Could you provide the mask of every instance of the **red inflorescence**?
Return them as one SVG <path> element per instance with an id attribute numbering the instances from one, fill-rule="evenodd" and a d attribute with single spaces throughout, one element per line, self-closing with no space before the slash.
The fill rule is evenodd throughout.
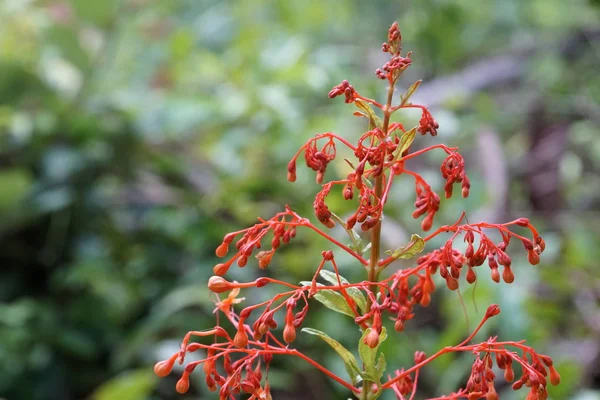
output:
<path id="1" fill-rule="evenodd" d="M 222 400 L 245 392 L 252 399 L 271 399 L 268 371 L 274 356 L 284 355 L 299 357 L 365 400 L 381 390 L 391 389 L 399 399 L 415 398 L 420 369 L 438 357 L 451 352 L 469 352 L 476 356 L 464 389 L 438 399 L 498 399 L 495 371 L 502 370 L 504 379 L 516 390 L 524 386 L 529 388 L 528 400 L 546 400 L 547 377 L 554 386 L 561 381 L 550 357 L 538 354 L 522 342 L 501 342 L 493 338 L 478 344 L 472 344 L 474 337 L 486 321 L 501 312 L 497 305 L 491 305 L 475 330 L 460 344 L 442 349 L 429 357 L 419 350 L 415 353 L 413 366 L 397 370 L 383 382 L 370 382 L 372 375 L 360 387 L 334 373 L 291 346 L 308 313 L 311 299 L 335 298 L 344 304 L 343 313 L 353 316 L 355 324 L 364 332 L 361 345 L 377 350 L 381 343 L 386 321 L 392 319 L 395 332 L 402 332 L 420 307 L 428 307 L 436 288 L 435 279 L 441 279 L 449 290 L 457 290 L 462 279 L 473 285 L 480 276 L 480 267 L 487 262 L 491 279 L 496 282 L 513 283 L 515 277 L 507 251 L 512 240 L 523 244 L 531 264 L 537 264 L 546 244 L 528 219 L 520 218 L 508 223 L 494 224 L 483 222 L 462 224 L 463 216 L 453 225 L 440 226 L 424 238 L 417 237 L 422 245 L 441 235 L 450 235 L 444 245 L 416 258 L 415 266 L 394 271 L 385 279 L 378 279 L 379 273 L 393 264 L 399 258 L 409 258 L 422 250 L 422 246 L 413 253 L 411 245 L 389 252 L 387 258 L 379 258 L 379 238 L 384 207 L 394 180 L 402 176 L 415 180 L 414 218 L 424 217 L 421 224 L 423 231 L 431 231 L 441 198 L 421 175 L 405 167 L 411 158 L 441 148 L 447 155 L 440 168 L 446 197 L 452 197 L 454 184 L 460 183 L 463 197 L 469 196 L 470 182 L 465 171 L 465 161 L 456 149 L 440 144 L 413 151 L 412 145 L 416 133 L 436 135 L 439 126 L 426 107 L 403 102 L 394 108 L 391 103 L 394 83 L 411 62 L 410 55 L 402 56 L 401 32 L 396 22 L 389 29 L 387 42 L 382 45 L 382 50 L 390 55 L 390 59 L 376 74 L 390 83 L 388 103 L 384 105 L 362 96 L 345 80 L 329 92 L 330 99 L 344 94 L 346 103 L 355 103 L 360 110 L 355 114 L 369 119 L 369 128 L 354 145 L 333 132 L 319 134 L 309 139 L 287 165 L 288 181 L 295 182 L 297 160 L 303 153 L 307 167 L 316 172 L 316 181 L 323 186 L 312 203 L 319 227 L 288 208 L 267 220 L 261 219 L 251 227 L 227 234 L 215 252 L 218 257 L 227 259 L 215 266 L 207 287 L 216 295 L 228 293 L 226 298 L 218 298 L 215 309 L 231 327 L 231 334 L 219 325 L 205 331 L 191 331 L 186 335 L 178 352 L 155 365 L 154 371 L 160 378 L 170 374 L 176 361 L 183 364 L 187 355 L 202 350 L 203 355 L 187 363 L 176 386 L 176 392 L 185 393 L 190 389 L 189 376 L 198 365 L 202 365 L 207 389 L 218 392 Z M 270 266 L 282 244 L 288 244 L 299 227 L 308 229 L 328 240 L 336 248 L 350 255 L 369 271 L 369 280 L 350 284 L 339 275 L 334 252 L 330 250 L 323 251 L 320 263 L 308 283 L 298 285 L 263 276 L 251 282 L 240 283 L 223 278 L 234 263 L 244 268 L 254 255 L 261 270 Z M 336 159 L 336 142 L 348 147 L 355 159 L 347 162 L 353 169 L 344 179 L 323 183 L 328 164 Z M 366 249 L 342 244 L 327 232 L 339 222 L 354 242 L 358 235 L 353 230 L 358 223 L 361 231 L 370 233 L 372 241 L 371 258 L 365 258 Z M 244 299 L 237 296 L 243 288 L 262 288 L 269 283 L 279 285 L 285 289 L 269 300 L 235 310 Z M 356 209 L 344 220 L 332 213 L 326 201 L 335 186 L 340 187 L 344 200 L 356 202 Z M 422 116 L 418 125 L 407 132 L 400 123 L 390 123 L 390 115 L 399 108 L 421 108 Z M 461 238 L 467 246 L 464 250 L 455 249 L 454 242 Z M 206 343 L 190 342 L 192 337 L 209 338 Z M 318 276 L 329 277 L 327 284 L 317 283 Z M 385 115 L 382 122 L 372 108 L 380 110 Z M 516 377 L 513 364 L 519 365 L 520 377 Z M 489 233 L 502 237 L 496 244 Z M 519 229 L 531 233 L 524 236 L 518 233 Z M 325 267 L 331 267 L 333 272 L 326 273 Z M 236 250 L 228 256 L 231 246 Z"/>

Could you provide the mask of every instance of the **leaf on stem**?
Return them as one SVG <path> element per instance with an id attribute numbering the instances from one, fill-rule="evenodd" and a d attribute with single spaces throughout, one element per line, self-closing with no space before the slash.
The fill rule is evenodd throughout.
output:
<path id="1" fill-rule="evenodd" d="M 419 86 L 422 82 L 422 80 L 418 80 L 410 86 L 406 93 L 407 94 L 401 95 L 401 102 L 400 107 L 405 106 L 412 95 L 413 95 Z"/>
<path id="2" fill-rule="evenodd" d="M 370 129 L 378 128 L 382 129 L 383 124 L 380 118 L 376 114 L 369 104 L 361 100 L 358 99 L 354 102 L 358 108 L 365 112 L 366 116 L 369 118 L 370 124 Z"/>
<path id="3" fill-rule="evenodd" d="M 386 251 L 386 254 L 390 254 L 393 259 L 403 258 L 401 259 L 409 259 L 415 256 L 419 253 L 423 251 L 425 244 L 424 240 L 417 234 L 412 234 L 411 239 L 407 245 L 399 248 L 392 252 L 391 250 Z"/>
<path id="4" fill-rule="evenodd" d="M 367 311 L 367 300 L 363 293 L 358 288 L 354 287 L 350 287 L 345 289 L 350 297 L 354 300 L 356 304 L 363 313 Z M 338 285 L 338 281 L 335 273 L 327 270 L 321 270 L 320 274 L 322 278 L 333 285 Z M 339 276 L 340 280 L 343 285 L 349 284 L 349 281 L 340 275 Z"/>
<path id="5" fill-rule="evenodd" d="M 321 289 L 316 292 L 313 297 L 315 299 L 324 305 L 328 308 L 336 312 L 347 315 L 353 318 L 356 316 L 344 297 L 336 291 L 329 289 Z M 302 281 L 300 285 L 307 286 L 311 286 L 312 283 L 308 281 Z M 324 286 L 323 284 L 317 283 L 317 286 Z M 337 280 L 335 284 L 337 286 Z"/>
<path id="6" fill-rule="evenodd" d="M 325 333 L 321 331 L 315 329 L 309 328 L 303 328 L 302 332 L 318 336 L 334 349 L 340 356 L 344 361 L 347 372 L 351 379 L 354 385 L 358 385 L 362 381 L 361 375 L 361 371 L 358 365 L 358 363 L 354 355 L 337 341 L 329 336 Z"/>
<path id="7" fill-rule="evenodd" d="M 397 159 L 401 158 L 403 153 L 411 146 L 415 139 L 416 135 L 417 128 L 413 127 L 412 129 L 408 131 L 403 134 L 400 140 L 400 142 L 397 148 L 397 153 L 396 159 Z"/>

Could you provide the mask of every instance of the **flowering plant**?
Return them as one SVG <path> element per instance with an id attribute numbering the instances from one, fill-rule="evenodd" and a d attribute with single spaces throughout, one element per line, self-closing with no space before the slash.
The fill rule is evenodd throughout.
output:
<path id="1" fill-rule="evenodd" d="M 438 148 L 447 155 L 441 166 L 445 196 L 452 197 L 454 184 L 460 184 L 463 198 L 469 195 L 470 183 L 464 168 L 464 161 L 457 148 L 436 144 L 413 152 L 412 146 L 418 134 L 436 136 L 438 124 L 426 107 L 411 103 L 410 98 L 422 81 L 415 82 L 394 106 L 392 101 L 397 80 L 412 61 L 409 52 L 403 56 L 400 30 L 394 22 L 381 49 L 391 57 L 375 74 L 389 84 L 386 103 L 381 103 L 361 95 L 345 80 L 328 92 L 331 99 L 340 96 L 359 109 L 353 114 L 368 120 L 369 128 L 355 144 L 332 132 L 317 134 L 304 144 L 288 165 L 288 181 L 295 182 L 297 159 L 303 154 L 306 165 L 316 172 L 316 181 L 323 186 L 314 199 L 315 215 L 322 226 L 318 226 L 289 208 L 248 228 L 227 234 L 215 254 L 226 258 L 234 240 L 235 253 L 226 261 L 215 266 L 207 287 L 216 294 L 229 292 L 226 298 L 217 300 L 216 309 L 236 329 L 233 337 L 219 324 L 207 330 L 189 332 L 183 339 L 180 350 L 168 359 L 157 363 L 153 371 L 160 377 L 168 375 L 177 361 L 183 365 L 187 354 L 203 350 L 203 359 L 188 362 L 176 386 L 177 393 L 185 393 L 189 388 L 189 376 L 200 364 L 204 371 L 207 388 L 218 391 L 220 399 L 229 399 L 242 392 L 248 393 L 251 399 L 271 399 L 268 370 L 274 355 L 299 357 L 348 389 L 360 400 L 377 399 L 384 390 L 392 390 L 399 399 L 413 399 L 416 393 L 420 370 L 434 359 L 452 352 L 472 352 L 475 356 L 470 376 L 464 388 L 436 399 L 496 399 L 494 364 L 503 372 L 504 378 L 516 391 L 523 386 L 529 387 L 527 400 L 543 400 L 547 398 L 547 377 L 553 385 L 561 381 L 550 357 L 538 353 L 522 341 L 502 341 L 495 337 L 474 345 L 472 340 L 487 320 L 501 312 L 497 305 L 489 306 L 483 318 L 470 335 L 457 345 L 446 347 L 429 356 L 419 350 L 415 352 L 413 366 L 387 374 L 385 356 L 378 348 L 389 335 L 383 323 L 386 316 L 392 317 L 395 332 L 402 332 L 406 323 L 413 318 L 416 306 L 427 307 L 436 288 L 433 277 L 439 275 L 449 290 L 457 290 L 462 274 L 470 285 L 474 283 L 486 260 L 494 282 L 512 283 L 515 278 L 507 250 L 511 241 L 521 242 L 527 252 L 529 264 L 537 265 L 546 244 L 527 218 L 520 218 L 504 224 L 480 223 L 463 223 L 464 214 L 452 225 L 441 226 L 424 237 L 414 234 L 408 244 L 383 253 L 380 239 L 384 210 L 393 182 L 402 175 L 414 180 L 416 197 L 413 218 L 422 218 L 422 231 L 431 231 L 441 199 L 421 175 L 407 167 L 408 161 Z M 297 228 L 306 228 L 327 239 L 333 247 L 352 256 L 366 271 L 366 281 L 352 283 L 340 275 L 333 250 L 322 251 L 321 261 L 309 281 L 294 284 L 267 277 L 261 277 L 251 282 L 230 282 L 223 277 L 234 263 L 243 268 L 254 253 L 260 269 L 266 269 L 277 250 L 295 237 Z M 359 361 L 353 353 L 322 331 L 305 327 L 301 331 L 320 337 L 344 360 L 348 377 L 338 376 L 290 345 L 295 339 L 311 306 L 314 299 L 334 311 L 351 317 L 362 333 L 358 343 Z M 352 169 L 345 179 L 323 182 L 328 164 L 336 157 L 336 147 L 340 144 L 348 147 L 355 156 L 354 162 L 346 160 Z M 268 285 L 280 285 L 284 289 L 270 300 L 235 310 L 243 299 L 237 297 L 241 289 L 262 287 Z M 357 201 L 356 211 L 344 220 L 329 210 L 326 200 L 334 186 L 341 186 L 344 199 Z M 445 245 L 417 258 L 414 267 L 394 270 L 387 278 L 380 278 L 382 271 L 393 268 L 395 260 L 413 258 L 423 251 L 428 242 L 440 235 L 449 235 Z M 407 130 L 401 123 L 389 122 L 392 113 L 405 108 L 419 108 L 422 114 L 419 125 Z M 345 245 L 326 232 L 338 223 L 344 228 L 352 244 Z M 366 246 L 355 230 L 356 225 L 371 239 Z M 463 253 L 453 246 L 460 237 L 467 243 Z M 283 332 L 279 334 L 275 316 L 283 313 Z M 210 337 L 210 343 L 189 342 L 192 337 Z M 503 239 L 497 244 L 488 235 L 494 231 Z M 519 227 L 530 233 L 530 238 L 516 233 Z M 515 376 L 514 364 L 520 365 L 520 377 Z M 267 242 L 271 249 L 260 250 Z M 374 110 L 382 112 L 382 120 Z"/>

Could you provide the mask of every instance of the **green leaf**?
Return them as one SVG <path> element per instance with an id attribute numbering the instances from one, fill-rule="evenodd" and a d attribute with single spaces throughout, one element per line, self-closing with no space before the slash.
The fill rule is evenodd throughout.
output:
<path id="1" fill-rule="evenodd" d="M 361 252 L 363 247 L 362 244 L 362 240 L 359 234 L 357 233 L 352 229 L 347 229 L 348 233 L 352 236 L 353 243 L 356 243 L 357 245 L 355 250 L 358 252 Z"/>
<path id="2" fill-rule="evenodd" d="M 409 259 L 413 257 L 424 250 L 425 244 L 424 240 L 417 234 L 413 234 L 409 243 L 405 246 L 399 248 L 391 253 L 391 256 L 395 259 L 401 258 L 404 259 Z"/>
<path id="3" fill-rule="evenodd" d="M 351 287 L 346 289 L 346 291 L 350 297 L 354 300 L 359 308 L 362 312 L 366 312 L 367 304 L 367 300 L 363 293 L 357 287 Z M 321 270 L 320 273 L 321 277 L 333 285 L 338 285 L 337 277 L 335 273 L 327 270 Z M 349 281 L 340 275 L 339 277 L 342 284 L 349 284 Z"/>
<path id="4" fill-rule="evenodd" d="M 380 118 L 376 115 L 374 111 L 369 104 L 361 100 L 355 100 L 355 105 L 360 109 L 365 112 L 369 119 L 370 123 L 370 129 L 374 129 L 376 127 L 380 129 L 382 128 L 383 124 Z"/>
<path id="5" fill-rule="evenodd" d="M 383 352 L 379 354 L 378 363 L 377 361 L 376 368 L 377 376 L 378 376 L 380 380 L 387 368 L 387 365 L 384 354 Z"/>
<path id="6" fill-rule="evenodd" d="M 151 368 L 147 367 L 138 370 L 128 371 L 120 374 L 104 383 L 92 394 L 91 399 L 96 400 L 110 400 L 114 399 L 127 400 L 143 400 L 148 398 L 153 390 L 158 381 Z"/>
<path id="7" fill-rule="evenodd" d="M 400 107 L 404 106 L 415 92 L 419 86 L 422 82 L 422 80 L 418 80 L 410 86 L 405 95 L 401 95 L 401 102 Z"/>
<path id="8" fill-rule="evenodd" d="M 337 341 L 329 336 L 325 333 L 321 331 L 315 329 L 309 328 L 303 328 L 302 332 L 318 336 L 322 339 L 334 349 L 340 356 L 344 361 L 347 372 L 351 379 L 353 384 L 356 385 L 361 382 L 361 371 L 358 365 L 358 363 L 354 355 Z"/>
<path id="9" fill-rule="evenodd" d="M 411 146 L 415 139 L 416 135 L 416 127 L 413 127 L 412 129 L 408 131 L 403 134 L 400 140 L 400 142 L 397 148 L 397 158 L 400 158 L 404 152 L 405 151 Z"/>
<path id="10" fill-rule="evenodd" d="M 315 299 L 320 302 L 328 308 L 332 310 L 349 316 L 353 318 L 356 316 L 342 295 L 337 292 L 333 290 L 327 289 L 318 291 L 314 296 Z"/>
<path id="11" fill-rule="evenodd" d="M 381 378 L 385 370 L 385 360 L 380 357 L 377 366 L 375 362 L 379 346 L 387 339 L 387 335 L 386 328 L 383 326 L 379 336 L 379 344 L 374 348 L 370 348 L 364 341 L 372 328 L 367 328 L 364 332 L 359 342 L 359 354 L 364 366 L 363 378 L 376 383 L 379 387 Z"/>

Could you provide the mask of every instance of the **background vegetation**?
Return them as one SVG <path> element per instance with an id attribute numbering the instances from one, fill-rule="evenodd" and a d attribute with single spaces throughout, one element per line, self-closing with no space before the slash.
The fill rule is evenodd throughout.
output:
<path id="1" fill-rule="evenodd" d="M 214 398 L 205 391 L 199 371 L 188 396 L 175 395 L 176 376 L 157 381 L 150 367 L 175 349 L 186 331 L 213 326 L 212 302 L 205 285 L 215 263 L 214 249 L 226 232 L 251 224 L 257 216 L 270 216 L 287 203 L 311 218 L 314 176 L 301 168 L 295 185 L 285 182 L 287 162 L 309 135 L 330 130 L 355 138 L 365 127 L 341 101 L 329 101 L 327 91 L 346 78 L 366 96 L 381 98 L 385 88 L 372 72 L 384 61 L 379 47 L 392 20 L 399 20 L 406 49 L 414 49 L 413 65 L 401 83 L 404 88 L 423 77 L 417 101 L 430 106 L 441 127 L 437 140 L 462 147 L 473 186 L 470 199 L 445 201 L 438 223 L 452 222 L 466 208 L 469 219 L 498 221 L 524 215 L 531 216 L 543 233 L 548 246 L 540 265 L 534 268 L 515 260 L 516 283 L 494 286 L 488 276 L 462 291 L 467 317 L 457 293 L 440 290 L 429 307 L 407 326 L 407 332 L 385 343 L 390 372 L 409 363 L 416 348 L 430 353 L 465 336 L 490 302 L 498 302 L 504 311 L 485 334 L 514 339 L 524 338 L 555 359 L 564 382 L 551 392 L 552 399 L 600 399 L 600 174 L 600 2 L 593 0 L 423 0 L 419 1 L 225 0 L 1 0 L 0 11 L 0 397 L 25 400 Z M 349 394 L 299 361 L 279 358 L 269 376 L 277 399 L 346 399 Z M 324 243 L 301 231 L 296 242 L 274 260 L 267 273 L 299 282 L 310 277 Z M 466 382 L 470 355 L 437 361 L 422 374 L 420 398 L 448 393 Z M 386 220 L 385 244 L 396 247 L 420 227 L 410 216 L 414 199 L 409 181 L 397 185 Z M 353 349 L 359 336 L 346 320 L 319 309 L 305 325 L 320 327 Z M 336 371 L 344 366 L 311 338 L 301 336 L 297 345 Z M 440 187 L 437 154 L 419 166 Z M 347 258 L 341 261 L 344 276 L 363 279 L 361 270 Z M 250 280 L 260 272 L 253 265 L 231 273 L 238 280 Z M 408 113 L 399 117 L 410 124 L 419 117 Z M 246 298 L 263 297 L 265 293 L 248 291 Z M 506 390 L 502 399 L 521 398 Z M 343 161 L 328 174 L 343 172 Z"/>

